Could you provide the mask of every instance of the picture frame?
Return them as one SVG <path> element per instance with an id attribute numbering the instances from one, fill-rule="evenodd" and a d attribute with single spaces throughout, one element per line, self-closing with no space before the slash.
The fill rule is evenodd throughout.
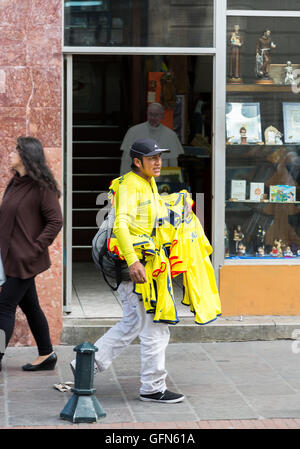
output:
<path id="1" fill-rule="evenodd" d="M 160 176 L 156 178 L 156 183 L 173 183 L 183 183 L 183 176 L 182 169 L 179 167 L 161 167 L 161 171 Z"/>
<path id="2" fill-rule="evenodd" d="M 238 200 L 242 201 L 246 199 L 246 180 L 231 180 L 231 199 L 234 200 Z"/>
<path id="3" fill-rule="evenodd" d="M 167 195 L 172 193 L 177 192 L 183 189 L 189 190 L 189 188 L 184 182 L 183 173 L 181 167 L 162 167 L 160 176 L 156 178 L 156 182 L 159 194 L 162 195 Z"/>
<path id="4" fill-rule="evenodd" d="M 295 186 L 285 185 L 271 185 L 270 188 L 270 202 L 275 202 L 294 203 L 296 200 L 296 188 Z"/>
<path id="5" fill-rule="evenodd" d="M 183 183 L 163 182 L 161 183 L 157 183 L 158 192 L 161 196 L 168 195 L 179 192 L 179 191 L 184 189 L 189 191 L 189 188 Z"/>
<path id="6" fill-rule="evenodd" d="M 264 183 L 254 182 L 250 182 L 250 200 L 253 201 L 258 201 L 258 202 L 262 200 L 264 195 Z"/>
<path id="7" fill-rule="evenodd" d="M 290 144 L 300 143 L 300 102 L 282 102 L 283 113 L 284 133 L 284 137 L 285 143 L 292 143 Z"/>
<path id="8" fill-rule="evenodd" d="M 261 116 L 260 113 L 260 103 L 258 102 L 243 103 L 227 102 L 226 105 L 226 138 L 227 144 L 257 144 L 262 142 Z"/>

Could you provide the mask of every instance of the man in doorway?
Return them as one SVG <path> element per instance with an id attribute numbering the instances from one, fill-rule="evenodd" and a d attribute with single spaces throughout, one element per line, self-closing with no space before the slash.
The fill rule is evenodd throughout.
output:
<path id="1" fill-rule="evenodd" d="M 115 208 L 115 220 L 112 235 L 116 238 L 119 249 L 119 253 L 123 255 L 128 265 L 131 281 L 123 281 L 119 286 L 118 291 L 123 310 L 123 318 L 94 343 L 98 350 L 95 354 L 96 370 L 103 371 L 107 369 L 115 358 L 137 337 L 139 337 L 141 346 L 141 378 L 140 397 L 142 401 L 165 403 L 177 403 L 184 400 L 184 395 L 167 390 L 166 383 L 167 372 L 165 368 L 165 351 L 170 338 L 168 322 L 153 322 L 154 314 L 146 312 L 141 296 L 134 292 L 136 286 L 147 282 L 146 268 L 136 253 L 137 244 L 132 244 L 142 236 L 142 241 L 151 240 L 156 228 L 160 207 L 157 188 L 154 178 L 159 176 L 162 164 L 161 155 L 169 150 L 160 146 L 153 139 L 140 139 L 131 145 L 130 154 L 132 171 L 112 181 L 110 188 L 113 198 L 113 204 Z M 71 366 L 74 372 L 75 361 L 73 360 Z"/>
<path id="2" fill-rule="evenodd" d="M 175 132 L 161 123 L 164 116 L 164 109 L 162 105 L 158 103 L 152 103 L 148 106 L 147 113 L 147 121 L 129 128 L 125 136 L 121 145 L 121 150 L 123 151 L 121 163 L 120 174 L 122 175 L 126 173 L 130 170 L 131 162 L 130 153 L 130 149 L 133 143 L 138 139 L 147 138 L 154 139 L 161 148 L 169 148 L 171 152 L 162 155 L 162 166 L 178 166 L 178 156 L 181 154 L 185 154 L 183 148 Z"/>

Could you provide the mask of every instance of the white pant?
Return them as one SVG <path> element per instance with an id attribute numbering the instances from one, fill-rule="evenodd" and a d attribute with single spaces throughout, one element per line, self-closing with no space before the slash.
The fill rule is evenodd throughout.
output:
<path id="1" fill-rule="evenodd" d="M 95 355 L 95 361 L 97 366 L 100 371 L 107 369 L 115 358 L 139 335 L 141 349 L 141 383 L 140 394 L 150 394 L 165 391 L 167 371 L 165 369 L 165 351 L 169 341 L 169 328 L 167 323 L 153 323 L 153 314 L 146 314 L 143 302 L 137 294 L 133 293 L 133 283 L 129 281 L 121 283 L 118 289 L 123 308 L 123 317 L 120 322 L 115 325 L 104 334 L 94 345 L 99 348 Z"/>

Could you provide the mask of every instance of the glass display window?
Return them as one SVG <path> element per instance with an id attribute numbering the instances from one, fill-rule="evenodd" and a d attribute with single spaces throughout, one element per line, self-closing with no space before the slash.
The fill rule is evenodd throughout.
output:
<path id="1" fill-rule="evenodd" d="M 299 11 L 300 7 L 299 0 L 284 0 L 286 1 L 278 0 L 227 0 L 227 8 L 233 10 L 280 10 Z"/>
<path id="2" fill-rule="evenodd" d="M 300 79 L 300 52 L 297 44 L 298 18 L 253 17 L 228 17 L 227 30 L 228 44 L 227 48 L 226 129 L 226 193 L 225 216 L 225 258 L 230 260 L 235 259 L 254 259 L 260 261 L 284 259 L 295 260 L 300 258 Z"/>
<path id="3" fill-rule="evenodd" d="M 213 47 L 213 0 L 194 0 L 187 3 L 180 0 L 72 0 L 64 0 L 64 46 L 130 46 L 153 47 Z"/>

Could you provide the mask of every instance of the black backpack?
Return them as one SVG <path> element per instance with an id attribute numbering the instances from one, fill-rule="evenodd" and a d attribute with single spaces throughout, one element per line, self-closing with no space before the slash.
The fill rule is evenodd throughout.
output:
<path id="1" fill-rule="evenodd" d="M 115 218 L 115 209 L 112 208 L 98 230 L 92 241 L 92 257 L 96 266 L 101 272 L 106 283 L 115 291 L 116 291 L 122 281 L 129 281 L 131 280 L 128 267 L 127 262 L 119 259 L 118 256 L 108 251 L 108 241 L 111 235 L 112 230 Z"/>

